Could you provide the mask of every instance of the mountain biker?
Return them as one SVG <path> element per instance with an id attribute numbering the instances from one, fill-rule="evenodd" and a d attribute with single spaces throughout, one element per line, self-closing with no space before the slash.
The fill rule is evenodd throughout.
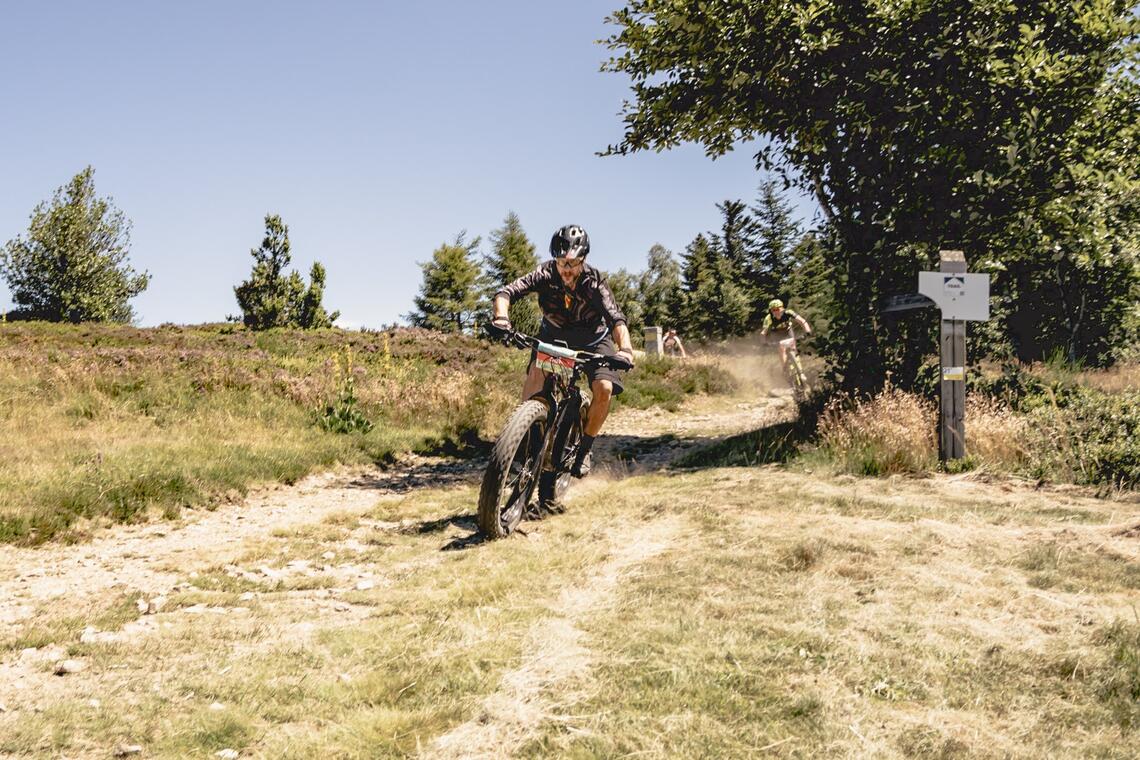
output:
<path id="1" fill-rule="evenodd" d="M 586 264 L 585 260 L 591 249 L 587 233 L 579 225 L 566 225 L 554 232 L 550 244 L 551 260 L 499 290 L 494 296 L 492 327 L 500 332 L 511 328 L 508 315 L 510 303 L 529 293 L 536 292 L 543 316 L 538 338 L 544 342 L 564 341 L 569 348 L 611 356 L 620 356 L 633 366 L 633 351 L 627 323 L 600 271 Z M 571 475 L 580 479 L 589 473 L 592 459 L 590 450 L 608 414 L 611 398 L 623 391 L 621 379 L 615 369 L 594 368 L 588 371 L 592 399 L 576 458 L 571 468 Z M 536 366 L 533 352 L 522 393 L 524 401 L 540 391 L 544 384 L 544 372 Z"/>
<path id="2" fill-rule="evenodd" d="M 662 345 L 663 351 L 666 356 L 678 356 L 681 358 L 688 358 L 685 349 L 677 333 L 676 329 L 670 328 L 664 337 Z"/>
<path id="3" fill-rule="evenodd" d="M 772 299 L 768 305 L 768 312 L 763 322 L 760 335 L 766 338 L 770 332 L 774 333 L 773 337 L 778 341 L 782 365 L 787 366 L 787 351 L 794 343 L 794 324 L 798 324 L 809 336 L 812 331 L 807 321 L 795 312 L 789 309 L 785 309 L 783 301 L 779 299 Z"/>

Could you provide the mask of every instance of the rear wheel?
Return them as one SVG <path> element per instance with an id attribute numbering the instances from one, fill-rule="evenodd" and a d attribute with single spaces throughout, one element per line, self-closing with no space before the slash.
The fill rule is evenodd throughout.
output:
<path id="1" fill-rule="evenodd" d="M 483 479 L 478 506 L 478 523 L 481 531 L 489 538 L 504 537 L 514 530 L 522 518 L 527 504 L 534 491 L 542 465 L 547 424 L 548 406 L 540 400 L 532 399 L 521 404 L 512 414 L 495 444 Z"/>

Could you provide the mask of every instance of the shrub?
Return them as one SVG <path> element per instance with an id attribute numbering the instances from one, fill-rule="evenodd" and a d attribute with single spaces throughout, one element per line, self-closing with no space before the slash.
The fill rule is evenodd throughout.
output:
<path id="1" fill-rule="evenodd" d="M 1031 413 L 1028 424 L 1031 431 L 1032 468 L 1035 475 L 1085 484 L 1106 485 L 1119 488 L 1132 488 L 1140 484 L 1140 391 L 1110 394 L 1079 386 L 1054 405 L 1042 405 Z"/>

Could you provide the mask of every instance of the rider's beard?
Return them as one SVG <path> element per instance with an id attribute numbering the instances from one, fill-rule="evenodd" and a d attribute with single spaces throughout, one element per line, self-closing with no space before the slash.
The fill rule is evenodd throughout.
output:
<path id="1" fill-rule="evenodd" d="M 571 272 L 565 272 L 559 269 L 559 274 L 565 286 L 569 289 L 573 289 L 576 285 L 577 282 L 583 270 L 579 268 Z"/>

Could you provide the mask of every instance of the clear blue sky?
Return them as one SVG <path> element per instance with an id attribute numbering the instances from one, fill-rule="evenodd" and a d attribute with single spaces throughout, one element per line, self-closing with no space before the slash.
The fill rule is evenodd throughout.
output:
<path id="1" fill-rule="evenodd" d="M 0 243 L 25 233 L 31 210 L 88 163 L 95 167 L 96 188 L 134 221 L 130 263 L 153 274 L 149 290 L 132 301 L 141 324 L 215 322 L 238 310 L 231 288 L 248 275 L 267 213 L 279 213 L 289 226 L 295 266 L 306 275 L 313 259 L 324 263 L 329 274 L 325 305 L 342 311 L 342 325 L 380 326 L 409 311 L 422 278 L 418 263 L 461 230 L 485 238 L 513 208 L 542 253 L 555 227 L 578 222 L 591 234 L 593 264 L 641 271 L 649 246 L 658 241 L 678 254 L 697 233 L 717 226 L 715 203 L 726 198 L 754 199 L 761 179 L 747 148 L 712 162 L 694 145 L 663 154 L 602 158 L 594 155 L 623 134 L 618 112 L 630 89 L 624 76 L 598 72 L 609 51 L 595 42 L 611 33 L 603 18 L 621 5 L 620 0 L 453 2 L 136 2 L 20 1 L 5 3 L 0 65 L 4 110 L 0 158 Z M 0 281 L 0 310 L 12 304 Z M 800 214 L 811 215 L 811 202 L 799 199 Z"/>

